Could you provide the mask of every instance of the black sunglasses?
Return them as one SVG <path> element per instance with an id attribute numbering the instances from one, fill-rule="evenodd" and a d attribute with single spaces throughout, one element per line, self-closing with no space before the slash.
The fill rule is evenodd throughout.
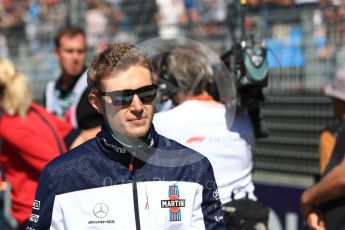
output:
<path id="1" fill-rule="evenodd" d="M 153 101 L 155 99 L 157 92 L 157 85 L 153 85 L 150 85 L 144 86 L 134 90 L 129 89 L 117 91 L 107 92 L 101 92 L 102 97 L 103 96 L 110 96 L 111 100 L 114 105 L 119 105 L 126 106 L 130 105 L 134 97 L 134 95 L 138 95 L 139 99 L 144 103 L 148 103 Z"/>

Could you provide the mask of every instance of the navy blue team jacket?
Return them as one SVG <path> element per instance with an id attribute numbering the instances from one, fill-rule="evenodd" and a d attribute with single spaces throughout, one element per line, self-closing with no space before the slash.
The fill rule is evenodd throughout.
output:
<path id="1" fill-rule="evenodd" d="M 202 155 L 174 141 L 159 135 L 152 126 L 151 136 L 146 147 L 134 151 L 126 149 L 113 138 L 107 129 L 103 126 L 101 131 L 96 137 L 85 143 L 58 157 L 48 164 L 42 171 L 29 223 L 27 229 L 33 230 L 46 229 L 135 229 L 225 229 L 217 188 L 212 167 L 208 159 Z"/>

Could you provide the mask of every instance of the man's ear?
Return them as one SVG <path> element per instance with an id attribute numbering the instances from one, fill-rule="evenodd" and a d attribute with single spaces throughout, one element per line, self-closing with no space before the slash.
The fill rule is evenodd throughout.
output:
<path id="1" fill-rule="evenodd" d="M 103 109 L 102 104 L 100 100 L 94 93 L 90 93 L 88 97 L 89 98 L 89 102 L 90 102 L 92 106 L 98 113 L 103 114 Z"/>

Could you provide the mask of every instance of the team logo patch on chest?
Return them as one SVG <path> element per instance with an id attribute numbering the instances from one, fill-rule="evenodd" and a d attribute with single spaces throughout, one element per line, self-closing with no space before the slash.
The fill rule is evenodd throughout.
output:
<path id="1" fill-rule="evenodd" d="M 180 199 L 179 190 L 178 186 L 169 186 L 169 190 L 168 194 L 169 198 L 168 200 L 161 200 L 161 208 L 169 208 L 169 220 L 172 221 L 181 221 L 181 207 L 185 207 L 185 199 Z"/>

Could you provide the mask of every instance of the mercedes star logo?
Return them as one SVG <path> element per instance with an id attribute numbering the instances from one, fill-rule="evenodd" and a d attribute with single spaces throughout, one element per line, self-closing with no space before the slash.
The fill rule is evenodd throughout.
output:
<path id="1" fill-rule="evenodd" d="M 95 205 L 93 211 L 94 215 L 99 218 L 103 218 L 106 217 L 109 211 L 108 206 L 106 204 L 102 203 L 99 203 Z"/>

